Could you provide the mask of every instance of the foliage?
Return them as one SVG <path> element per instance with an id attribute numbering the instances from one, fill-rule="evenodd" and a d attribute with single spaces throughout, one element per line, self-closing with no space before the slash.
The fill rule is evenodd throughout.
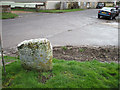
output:
<path id="1" fill-rule="evenodd" d="M 14 59 L 17 60 L 17 61 L 10 64 L 6 66 L 7 73 L 7 77 L 5 79 L 4 75 L 2 78 L 3 82 L 3 86 L 7 88 L 118 88 L 118 64 L 111 62 L 113 63 L 100 63 L 100 62 L 96 60 L 81 62 L 76 61 L 72 60 L 73 61 L 67 61 L 63 60 L 53 59 L 53 69 L 52 71 L 44 72 L 29 71 L 22 68 L 20 62 L 20 60 Z"/>
<path id="2" fill-rule="evenodd" d="M 66 49 L 67 51 L 67 47 L 65 46 L 60 47 L 65 51 Z"/>
<path id="3" fill-rule="evenodd" d="M 85 50 L 81 48 L 80 47 L 79 51 L 82 52 Z"/>
<path id="4" fill-rule="evenodd" d="M 55 5 L 55 7 L 58 11 L 60 9 L 60 5 L 62 4 L 58 3 Z"/>
<path id="5" fill-rule="evenodd" d="M 79 8 L 78 3 L 79 2 L 71 2 L 68 4 L 68 8 L 71 9 L 75 9 Z"/>
<path id="6" fill-rule="evenodd" d="M 0 19 L 11 19 L 17 17 L 18 15 L 11 13 L 0 13 Z"/>

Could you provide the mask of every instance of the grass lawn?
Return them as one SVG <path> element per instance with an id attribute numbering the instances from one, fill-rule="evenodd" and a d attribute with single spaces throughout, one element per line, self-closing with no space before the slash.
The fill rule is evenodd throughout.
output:
<path id="1" fill-rule="evenodd" d="M 83 9 L 68 9 L 66 10 L 39 10 L 38 12 L 53 13 L 58 13 L 67 12 L 80 11 L 85 10 Z M 11 9 L 14 11 L 27 11 L 36 12 L 36 10 L 34 9 Z"/>
<path id="2" fill-rule="evenodd" d="M 113 63 L 100 63 L 99 61 L 95 60 L 82 62 L 74 61 L 67 61 L 63 60 L 53 59 L 53 67 L 52 71 L 47 72 L 43 72 L 29 71 L 25 70 L 21 67 L 20 60 L 16 58 L 10 57 L 5 57 L 5 60 L 11 59 L 17 60 L 16 61 L 10 64 L 6 65 L 6 67 L 7 75 L 5 79 L 4 74 L 2 78 L 3 82 L 3 87 L 6 88 L 118 88 L 118 64 L 111 62 Z"/>
<path id="3" fill-rule="evenodd" d="M 9 19 L 17 17 L 18 15 L 11 13 L 0 13 L 0 19 Z"/>

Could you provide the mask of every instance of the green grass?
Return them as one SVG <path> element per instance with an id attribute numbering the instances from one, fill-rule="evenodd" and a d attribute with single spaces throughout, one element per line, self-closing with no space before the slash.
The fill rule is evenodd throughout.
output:
<path id="1" fill-rule="evenodd" d="M 80 52 L 84 52 L 84 49 L 80 48 L 79 50 Z"/>
<path id="2" fill-rule="evenodd" d="M 81 11 L 84 9 L 68 9 L 66 10 L 41 10 L 38 12 L 42 12 L 51 13 L 59 13 L 68 12 Z"/>
<path id="3" fill-rule="evenodd" d="M 19 60 L 15 58 L 13 59 L 18 60 L 6 66 L 7 75 L 5 79 L 4 74 L 2 78 L 3 83 L 3 87 L 10 88 L 118 88 L 118 64 L 111 62 L 113 63 L 100 63 L 99 61 L 95 60 L 82 62 L 74 61 L 67 61 L 63 60 L 53 59 L 53 67 L 52 71 L 47 72 L 43 72 L 29 71 L 23 69 L 20 63 L 20 60 Z M 42 79 L 47 78 L 46 82 Z"/>
<path id="4" fill-rule="evenodd" d="M 51 13 L 60 13 L 67 12 L 80 11 L 85 10 L 83 9 L 68 9 L 66 10 L 39 10 L 38 12 Z M 13 11 L 17 11 L 15 10 L 20 11 L 25 11 L 36 12 L 36 10 L 34 9 L 12 9 Z"/>
<path id="5" fill-rule="evenodd" d="M 2 68 L 0 64 L 0 90 L 1 90 L 2 87 Z M 0 60 L 1 61 L 1 60 Z M 1 63 L 0 63 L 1 64 Z"/>
<path id="6" fill-rule="evenodd" d="M 67 50 L 67 47 L 65 46 L 60 47 L 65 51 Z"/>
<path id="7" fill-rule="evenodd" d="M 0 13 L 0 19 L 10 19 L 14 18 L 18 16 L 17 14 L 9 13 Z"/>
<path id="8" fill-rule="evenodd" d="M 6 64 L 7 63 L 9 62 L 18 60 L 17 57 L 4 56 L 4 60 Z M 0 57 L 1 60 L 3 58 L 1 57 Z"/>
<path id="9" fill-rule="evenodd" d="M 27 11 L 32 12 L 36 12 L 36 10 L 34 9 L 10 9 L 13 11 Z"/>

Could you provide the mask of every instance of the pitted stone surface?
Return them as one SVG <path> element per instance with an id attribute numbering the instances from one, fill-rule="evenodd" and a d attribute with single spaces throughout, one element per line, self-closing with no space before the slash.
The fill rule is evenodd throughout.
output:
<path id="1" fill-rule="evenodd" d="M 51 43 L 49 42 L 50 41 L 44 38 L 41 39 L 36 39 L 26 40 L 22 42 L 17 46 L 18 50 L 18 52 L 21 62 L 22 66 L 27 69 L 34 69 L 41 70 L 45 71 L 53 69 L 52 68 L 52 60 L 53 56 L 52 47 Z"/>

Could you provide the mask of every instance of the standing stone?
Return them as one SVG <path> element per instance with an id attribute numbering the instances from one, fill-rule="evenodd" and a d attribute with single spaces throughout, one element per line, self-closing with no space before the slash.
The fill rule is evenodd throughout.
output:
<path id="1" fill-rule="evenodd" d="M 51 43 L 49 42 L 50 41 L 44 38 L 41 39 L 36 39 L 26 40 L 22 42 L 17 46 L 19 55 L 21 62 L 22 66 L 26 69 L 35 69 L 41 71 L 41 70 L 43 71 L 47 71 L 52 69 L 52 60 L 53 56 L 52 47 Z"/>

